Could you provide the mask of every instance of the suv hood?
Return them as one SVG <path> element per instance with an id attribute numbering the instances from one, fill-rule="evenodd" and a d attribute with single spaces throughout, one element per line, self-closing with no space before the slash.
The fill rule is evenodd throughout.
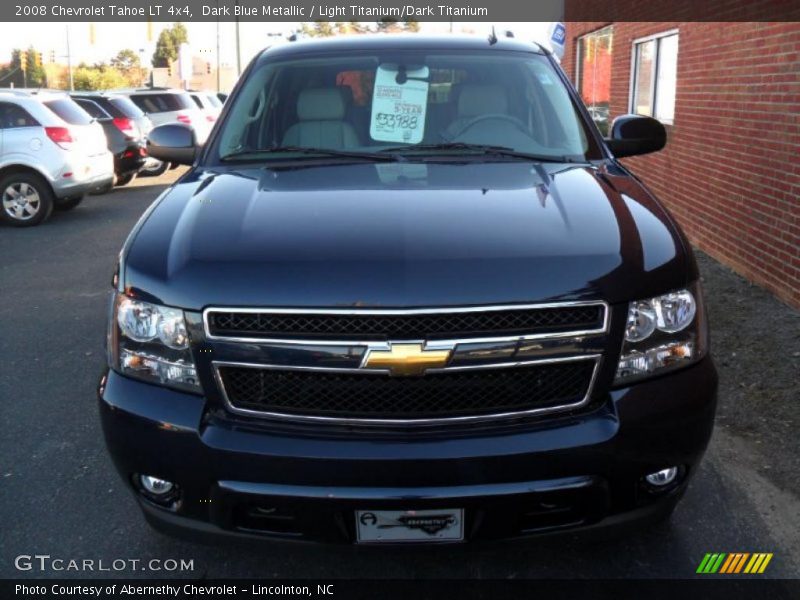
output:
<path id="1" fill-rule="evenodd" d="M 207 306 L 335 307 L 393 307 L 471 305 L 601 298 L 612 303 L 654 295 L 685 285 L 694 276 L 683 238 L 661 206 L 628 173 L 583 165 L 507 162 L 338 164 L 277 168 L 242 167 L 192 171 L 163 194 L 132 232 L 124 252 L 123 283 L 129 291 L 154 301 L 197 311 Z"/>

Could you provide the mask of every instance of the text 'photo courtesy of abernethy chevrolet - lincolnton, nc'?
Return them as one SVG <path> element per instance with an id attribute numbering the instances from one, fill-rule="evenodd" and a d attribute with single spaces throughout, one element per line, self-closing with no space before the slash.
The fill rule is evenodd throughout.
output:
<path id="1" fill-rule="evenodd" d="M 99 384 L 99 404 L 108 450 L 150 524 L 162 531 L 193 537 L 275 538 L 355 544 L 454 543 L 582 530 L 624 531 L 669 518 L 698 467 L 713 428 L 717 387 L 697 266 L 687 238 L 661 204 L 617 159 L 661 150 L 667 141 L 664 127 L 654 118 L 629 115 L 616 118 L 605 140 L 552 54 L 537 45 L 504 38 L 367 35 L 278 44 L 260 53 L 247 67 L 204 144 L 183 122 L 155 126 L 148 135 L 148 153 L 162 162 L 193 166 L 142 215 L 121 250 L 108 309 L 108 367 Z"/>

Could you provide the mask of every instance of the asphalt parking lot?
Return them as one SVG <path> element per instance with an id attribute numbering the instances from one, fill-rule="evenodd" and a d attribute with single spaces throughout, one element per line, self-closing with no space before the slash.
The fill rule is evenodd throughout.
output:
<path id="1" fill-rule="evenodd" d="M 478 547 L 394 550 L 277 544 L 257 548 L 203 546 L 172 539 L 150 531 L 113 468 L 104 448 L 94 393 L 104 362 L 105 307 L 116 255 L 134 222 L 160 191 L 179 174 L 173 171 L 155 179 L 142 179 L 112 193 L 88 198 L 74 211 L 54 214 L 44 225 L 26 230 L 0 226 L 0 421 L 3 429 L 0 439 L 0 577 L 78 577 L 87 573 L 16 571 L 13 558 L 21 554 L 45 554 L 66 559 L 191 559 L 194 571 L 146 573 L 130 570 L 97 576 L 119 576 L 335 578 L 345 577 L 486 578 L 601 577 L 690 578 L 706 552 L 771 552 L 775 555 L 764 577 L 796 577 L 800 571 L 800 496 L 797 429 L 800 424 L 800 315 L 704 256 L 700 257 L 709 304 L 714 349 L 721 375 L 720 417 L 707 457 L 672 521 L 621 540 L 591 543 L 571 537 Z"/>

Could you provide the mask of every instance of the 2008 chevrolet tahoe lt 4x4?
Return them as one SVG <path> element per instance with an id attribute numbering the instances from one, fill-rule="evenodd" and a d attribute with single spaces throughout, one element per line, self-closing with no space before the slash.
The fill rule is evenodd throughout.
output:
<path id="1" fill-rule="evenodd" d="M 669 516 L 695 471 L 712 432 L 717 386 L 695 260 L 687 240 L 665 208 L 617 159 L 662 149 L 667 139 L 663 125 L 649 117 L 619 116 L 604 141 L 553 56 L 537 46 L 507 39 L 366 36 L 283 44 L 260 53 L 246 69 L 205 146 L 198 148 L 191 127 L 173 123 L 153 129 L 148 143 L 153 157 L 194 166 L 152 204 L 132 231 L 121 253 L 109 314 L 108 371 L 99 385 L 100 411 L 109 450 L 151 524 L 168 531 L 356 543 L 457 542 L 646 523 Z"/>

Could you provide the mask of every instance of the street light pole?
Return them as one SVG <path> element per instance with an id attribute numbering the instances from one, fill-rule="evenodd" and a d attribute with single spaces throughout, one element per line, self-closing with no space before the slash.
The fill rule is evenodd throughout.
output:
<path id="1" fill-rule="evenodd" d="M 74 85 L 72 65 L 71 57 L 70 42 L 69 25 L 66 25 L 66 37 L 67 55 L 69 86 L 70 91 L 74 91 Z"/>

